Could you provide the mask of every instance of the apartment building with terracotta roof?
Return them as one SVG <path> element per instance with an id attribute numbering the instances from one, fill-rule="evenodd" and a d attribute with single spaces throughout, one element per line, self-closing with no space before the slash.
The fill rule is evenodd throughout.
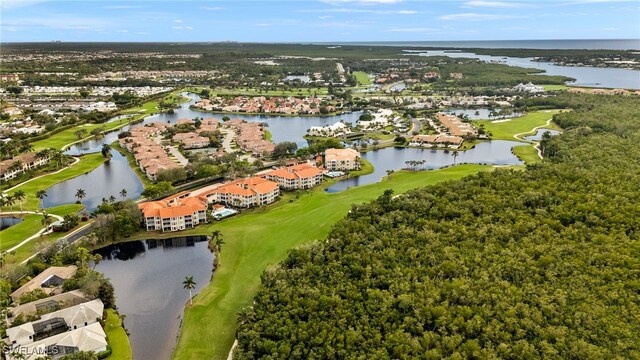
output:
<path id="1" fill-rule="evenodd" d="M 322 181 L 323 172 L 315 166 L 309 163 L 301 163 L 303 164 L 292 165 L 269 171 L 260 175 L 263 177 L 275 182 L 282 188 L 287 190 L 304 189 L 309 189 L 319 185 Z"/>
<path id="2" fill-rule="evenodd" d="M 275 149 L 275 145 L 270 141 L 265 140 L 264 129 L 260 123 L 247 122 L 241 119 L 233 119 L 226 122 L 225 125 L 235 130 L 237 134 L 236 142 L 241 149 L 254 153 L 256 155 L 263 156 L 272 153 Z"/>
<path id="3" fill-rule="evenodd" d="M 336 149 L 333 148 L 325 150 L 325 154 L 324 163 L 326 168 L 331 171 L 344 170 L 352 170 L 360 168 L 360 161 L 361 155 L 357 150 L 349 148 L 345 149 Z"/>
<path id="4" fill-rule="evenodd" d="M 159 172 L 180 167 L 180 166 L 170 159 L 163 146 L 157 142 L 152 138 L 158 136 L 167 128 L 167 124 L 157 123 L 152 123 L 144 126 L 135 127 L 130 130 L 131 136 L 119 140 L 120 145 L 132 153 L 136 162 L 149 179 L 155 181 Z"/>
<path id="5" fill-rule="evenodd" d="M 220 203 L 231 206 L 247 208 L 272 203 L 276 201 L 280 193 L 279 185 L 275 182 L 259 177 L 253 177 L 245 179 L 237 180 L 220 186 L 204 194 L 209 203 Z"/>
<path id="6" fill-rule="evenodd" d="M 463 122 L 461 119 L 454 115 L 443 113 L 437 113 L 436 116 L 437 120 L 446 128 L 450 135 L 463 137 L 469 135 L 476 135 L 477 131 L 471 124 Z"/>
<path id="7" fill-rule="evenodd" d="M 147 231 L 156 231 L 169 232 L 183 230 L 192 228 L 199 224 L 208 222 L 207 215 L 207 205 L 206 198 L 202 197 L 190 197 L 188 193 L 183 192 L 163 200 L 146 202 L 137 205 L 142 212 L 144 225 Z"/>
<path id="8" fill-rule="evenodd" d="M 417 135 L 412 138 L 409 144 L 411 146 L 420 146 L 424 147 L 441 146 L 454 148 L 458 148 L 464 141 L 463 137 L 458 136 L 442 134 L 436 135 Z"/>
<path id="9" fill-rule="evenodd" d="M 201 136 L 196 133 L 192 132 L 186 133 L 178 133 L 173 136 L 173 141 L 180 143 L 183 147 L 185 149 L 202 148 L 210 146 L 210 139 L 206 137 Z"/>
<path id="10" fill-rule="evenodd" d="M 0 162 L 0 180 L 9 180 L 29 170 L 39 167 L 48 163 L 50 159 L 49 155 L 42 152 L 37 153 L 33 152 L 19 155 L 11 159 Z"/>

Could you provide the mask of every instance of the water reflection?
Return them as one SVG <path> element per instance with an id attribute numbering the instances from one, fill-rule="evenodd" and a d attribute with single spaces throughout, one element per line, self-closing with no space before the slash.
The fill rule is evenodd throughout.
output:
<path id="1" fill-rule="evenodd" d="M 541 128 L 537 130 L 536 134 L 525 137 L 524 138 L 525 140 L 534 141 L 538 141 L 542 140 L 542 135 L 546 132 L 548 132 L 553 136 L 560 134 L 560 131 L 556 130 L 549 129 L 543 128 Z"/>
<path id="2" fill-rule="evenodd" d="M 196 286 L 193 292 L 194 296 L 209 283 L 213 268 L 213 255 L 207 248 L 206 236 L 190 236 L 163 240 L 154 240 L 136 241 L 116 244 L 94 251 L 104 258 L 95 268 L 110 279 L 115 288 L 116 302 L 120 313 L 126 315 L 125 326 L 130 332 L 130 338 L 134 359 L 170 359 L 172 350 L 175 345 L 185 304 L 188 300 L 188 291 L 184 289 L 182 283 L 186 276 L 193 276 Z"/>
<path id="3" fill-rule="evenodd" d="M 116 151 L 111 151 L 111 159 L 92 171 L 88 173 L 57 184 L 47 189 L 47 197 L 43 198 L 44 207 L 50 207 L 77 202 L 75 196 L 78 189 L 82 189 L 86 191 L 86 196 L 82 201 L 86 208 L 90 211 L 96 208 L 101 203 L 103 198 L 108 198 L 112 195 L 118 199 L 123 199 L 120 195 L 122 188 L 127 191 L 126 198 L 131 199 L 138 199 L 143 189 L 143 185 L 128 164 L 127 158 Z"/>
<path id="4" fill-rule="evenodd" d="M 23 221 L 23 219 L 22 218 L 14 217 L 0 217 L 0 230 L 4 230 Z"/>
<path id="5" fill-rule="evenodd" d="M 364 153 L 361 156 L 374 166 L 374 172 L 370 174 L 343 180 L 327 188 L 326 192 L 338 192 L 352 187 L 370 184 L 378 182 L 386 175 L 388 170 L 397 170 L 408 167 L 404 161 L 417 160 L 426 160 L 425 164 L 419 169 L 438 169 L 455 164 L 452 150 L 448 152 L 443 150 L 408 148 L 386 148 L 379 150 L 375 150 Z M 455 159 L 456 164 L 469 163 L 499 165 L 520 165 L 524 163 L 511 153 L 511 148 L 515 146 L 522 146 L 529 145 L 520 142 L 497 140 L 477 144 L 472 150 L 460 151 Z"/>

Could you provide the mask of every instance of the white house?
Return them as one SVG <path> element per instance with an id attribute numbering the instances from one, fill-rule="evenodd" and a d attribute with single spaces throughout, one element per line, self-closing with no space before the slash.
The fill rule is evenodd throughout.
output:
<path id="1" fill-rule="evenodd" d="M 311 127 L 308 131 L 309 135 L 313 136 L 330 137 L 334 137 L 343 136 L 351 133 L 350 127 L 342 122 L 337 122 L 333 124 L 320 127 Z"/>

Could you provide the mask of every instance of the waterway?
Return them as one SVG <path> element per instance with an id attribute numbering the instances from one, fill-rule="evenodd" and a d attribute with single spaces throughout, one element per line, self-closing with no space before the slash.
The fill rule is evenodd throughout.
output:
<path id="1" fill-rule="evenodd" d="M 505 64 L 511 66 L 515 66 L 527 68 L 533 68 L 545 71 L 544 75 L 560 75 L 576 79 L 575 81 L 566 83 L 568 85 L 583 86 L 588 87 L 611 88 L 640 89 L 640 71 L 627 69 L 613 68 L 604 68 L 581 66 L 564 66 L 556 65 L 550 62 L 541 62 L 535 61 L 530 57 L 526 58 L 480 55 L 469 52 L 450 50 L 431 50 L 427 51 L 417 50 L 405 51 L 405 55 L 430 56 L 442 56 L 454 58 L 473 58 L 488 62 L 496 62 Z"/>
<path id="2" fill-rule="evenodd" d="M 102 198 L 108 198 L 111 196 L 121 199 L 120 193 L 123 188 L 128 192 L 126 198 L 133 199 L 138 199 L 143 190 L 143 186 L 133 170 L 129 166 L 127 159 L 117 151 L 111 150 L 111 159 L 90 172 L 57 184 L 47 189 L 47 197 L 43 198 L 44 207 L 50 207 L 77 202 L 75 196 L 78 189 L 83 189 L 86 193 L 86 197 L 81 201 L 89 211 L 94 210 L 102 202 Z"/>
<path id="3" fill-rule="evenodd" d="M 23 221 L 23 219 L 18 217 L 0 217 L 0 230 L 4 230 Z"/>
<path id="4" fill-rule="evenodd" d="M 443 111 L 451 114 L 458 115 L 462 114 L 467 116 L 471 120 L 483 120 L 490 119 L 491 109 L 483 108 L 477 109 L 451 109 Z M 514 112 L 506 116 L 505 114 L 506 118 L 517 117 L 521 116 L 524 114 Z M 500 112 L 501 108 L 498 108 L 493 110 L 497 111 L 495 112 Z M 500 117 L 503 118 L 502 114 Z M 476 112 L 478 113 L 476 116 Z"/>
<path id="5" fill-rule="evenodd" d="M 542 135 L 546 132 L 548 132 L 553 136 L 559 135 L 561 132 L 557 130 L 542 128 L 541 128 L 537 130 L 536 134 L 524 137 L 525 140 L 534 141 L 538 141 L 542 140 Z"/>
<path id="6" fill-rule="evenodd" d="M 208 250 L 206 237 L 193 236 L 175 238 L 164 240 L 149 240 L 129 242 L 111 245 L 95 251 L 103 257 L 95 269 L 104 274 L 114 286 L 117 306 L 120 314 L 125 315 L 124 325 L 130 331 L 130 339 L 134 359 L 168 360 L 177 341 L 185 304 L 188 302 L 189 292 L 182 287 L 186 276 L 192 276 L 197 286 L 193 290 L 194 296 L 208 284 L 211 278 L 213 269 L 213 254 Z"/>
<path id="7" fill-rule="evenodd" d="M 388 148 L 369 151 L 362 154 L 362 158 L 370 162 L 374 167 L 374 172 L 370 174 L 342 180 L 327 188 L 326 192 L 339 192 L 355 186 L 360 186 L 378 182 L 386 175 L 388 170 L 396 171 L 407 167 L 406 161 L 415 160 L 419 161 L 424 160 L 426 164 L 419 166 L 419 169 L 438 169 L 455 164 L 468 163 L 499 165 L 520 165 L 524 164 L 511 151 L 511 147 L 529 145 L 520 142 L 499 140 L 478 143 L 473 149 L 458 152 L 458 156 L 454 160 L 453 151 L 448 151 L 423 148 Z"/>

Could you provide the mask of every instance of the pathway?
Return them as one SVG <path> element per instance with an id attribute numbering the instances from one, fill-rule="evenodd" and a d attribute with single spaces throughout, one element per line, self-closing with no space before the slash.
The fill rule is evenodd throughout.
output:
<path id="1" fill-rule="evenodd" d="M 236 151 L 236 149 L 231 148 L 231 143 L 232 143 L 236 135 L 234 131 L 227 129 L 220 129 L 221 132 L 225 134 L 225 138 L 224 138 L 222 143 L 223 149 L 226 153 L 232 153 Z"/>
<path id="2" fill-rule="evenodd" d="M 6 252 L 10 252 L 15 250 L 19 248 L 33 239 L 37 238 L 43 234 L 46 234 L 52 232 L 47 228 L 42 228 L 37 233 L 26 239 L 21 242 L 10 249 L 6 250 Z M 11 212 L 3 212 L 2 215 L 10 215 L 31 214 L 41 214 L 40 212 L 30 211 L 15 211 Z M 53 214 L 47 214 L 53 217 L 60 221 L 63 221 L 63 218 L 61 216 Z"/>
<path id="3" fill-rule="evenodd" d="M 182 167 L 185 167 L 188 163 L 189 162 L 176 147 L 172 146 L 168 146 L 169 151 L 176 159 Z"/>
<path id="4" fill-rule="evenodd" d="M 546 124 L 535 127 L 530 131 L 526 132 L 519 133 L 512 136 L 517 140 L 527 142 L 533 144 L 535 144 L 534 147 L 537 151 L 538 155 L 540 159 L 543 159 L 542 151 L 540 148 L 540 143 L 539 141 L 535 141 L 527 140 L 523 138 L 520 138 L 520 136 L 534 132 L 541 128 L 544 128 L 549 126 L 552 120 L 552 118 L 551 118 L 547 120 Z"/>
<path id="5" fill-rule="evenodd" d="M 21 186 L 29 182 L 40 178 L 58 173 L 67 169 L 76 164 L 80 161 L 79 157 L 74 157 L 74 162 L 71 164 L 61 169 L 54 172 L 41 175 L 30 179 L 10 188 L 3 191 L 4 193 L 8 193 L 8 192 Z"/>

